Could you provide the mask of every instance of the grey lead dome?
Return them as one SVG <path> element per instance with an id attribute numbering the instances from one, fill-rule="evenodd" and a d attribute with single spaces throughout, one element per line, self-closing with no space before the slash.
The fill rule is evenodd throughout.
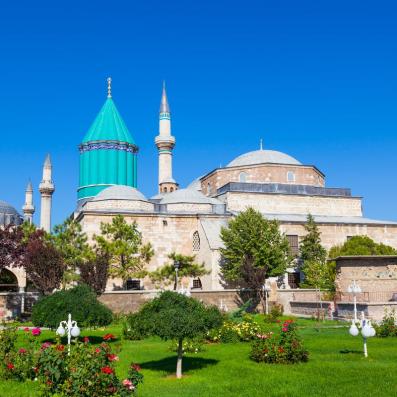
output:
<path id="1" fill-rule="evenodd" d="M 147 201 L 147 199 L 140 191 L 135 188 L 129 186 L 121 185 L 116 185 L 107 188 L 103 190 L 94 197 L 91 201 L 114 200 L 122 200 L 143 201 Z"/>
<path id="2" fill-rule="evenodd" d="M 18 225 L 22 223 L 23 222 L 22 218 L 15 208 L 11 206 L 11 205 L 4 201 L 0 200 L 0 225 L 6 226 L 7 225 L 11 224 Z"/>
<path id="3" fill-rule="evenodd" d="M 227 167 L 243 166 L 250 165 L 265 163 L 283 164 L 292 165 L 301 165 L 301 163 L 293 157 L 281 152 L 272 150 L 256 150 L 241 155 L 237 157 L 228 164 Z"/>

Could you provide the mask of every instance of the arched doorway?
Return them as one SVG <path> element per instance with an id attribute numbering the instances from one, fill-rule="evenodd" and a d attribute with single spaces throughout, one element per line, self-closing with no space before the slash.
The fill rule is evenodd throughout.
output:
<path id="1" fill-rule="evenodd" d="M 7 269 L 2 269 L 0 272 L 0 292 L 18 292 L 18 281 L 16 275 L 11 271 Z"/>

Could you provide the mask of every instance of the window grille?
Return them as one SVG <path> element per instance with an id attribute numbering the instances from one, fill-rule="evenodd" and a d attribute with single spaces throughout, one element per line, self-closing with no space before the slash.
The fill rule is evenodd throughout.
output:
<path id="1" fill-rule="evenodd" d="M 290 249 L 290 253 L 295 256 L 299 255 L 299 242 L 298 235 L 288 235 L 286 236 L 289 243 Z"/>
<path id="2" fill-rule="evenodd" d="M 299 272 L 296 272 L 292 273 L 288 273 L 288 283 L 291 289 L 292 288 L 297 288 L 299 287 L 300 279 L 300 274 Z"/>
<path id="3" fill-rule="evenodd" d="M 193 251 L 199 251 L 200 249 L 200 237 L 198 231 L 195 231 L 193 235 Z"/>
<path id="4" fill-rule="evenodd" d="M 202 289 L 202 284 L 200 279 L 198 278 L 193 280 L 193 284 L 192 289 Z"/>

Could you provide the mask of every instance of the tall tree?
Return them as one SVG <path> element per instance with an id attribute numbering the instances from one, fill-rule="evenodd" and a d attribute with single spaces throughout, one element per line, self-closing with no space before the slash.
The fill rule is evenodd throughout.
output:
<path id="1" fill-rule="evenodd" d="M 262 214 L 251 208 L 249 208 L 230 221 L 228 227 L 221 230 L 221 237 L 225 247 L 221 249 L 222 258 L 221 269 L 222 276 L 227 280 L 243 284 L 256 291 L 265 311 L 265 292 L 263 288 L 267 277 L 282 275 L 291 261 L 288 239 L 280 232 L 278 222 L 268 220 L 262 216 Z"/>
<path id="2" fill-rule="evenodd" d="M 174 290 L 178 289 L 177 288 L 175 274 L 175 269 L 174 264 L 176 261 L 179 263 L 178 276 L 182 278 L 183 277 L 190 277 L 194 278 L 202 276 L 210 273 L 206 270 L 204 264 L 199 264 L 195 262 L 195 256 L 187 256 L 173 252 L 167 256 L 172 261 L 162 267 L 148 274 L 152 281 L 157 285 L 162 285 L 166 286 L 174 282 Z"/>
<path id="3" fill-rule="evenodd" d="M 53 235 L 54 244 L 58 251 L 61 255 L 66 266 L 66 269 L 64 273 L 62 283 L 64 287 L 71 283 L 71 282 L 79 280 L 78 268 L 79 270 L 86 261 L 92 257 L 92 250 L 87 241 L 88 241 L 87 235 L 83 232 L 80 224 L 71 218 L 68 218 L 65 222 L 54 227 L 54 237 Z"/>
<path id="4" fill-rule="evenodd" d="M 50 294 L 61 285 L 62 278 L 66 267 L 63 261 L 62 255 L 58 251 L 45 231 L 39 229 L 32 233 L 26 243 L 24 256 L 21 264 L 25 269 L 27 278 L 32 282 L 39 291 L 45 295 L 49 295 Z"/>
<path id="5" fill-rule="evenodd" d="M 24 233 L 22 228 L 9 225 L 3 228 L 0 228 L 0 270 L 6 267 L 16 266 L 20 266 L 23 259 L 24 253 L 24 247 L 23 243 L 24 237 Z"/>
<path id="6" fill-rule="evenodd" d="M 97 295 L 101 295 L 105 291 L 108 278 L 109 268 L 109 255 L 103 252 L 97 248 L 94 253 L 87 261 L 80 265 L 80 280 L 89 286 L 94 290 Z"/>
<path id="7" fill-rule="evenodd" d="M 101 235 L 94 236 L 95 241 L 102 252 L 109 255 L 109 275 L 115 277 L 121 278 L 124 282 L 132 277 L 143 278 L 147 273 L 145 266 L 153 256 L 154 252 L 150 243 L 143 244 L 142 239 L 142 235 L 138 230 L 136 222 L 128 225 L 123 216 L 118 215 L 113 218 L 111 223 L 101 223 Z"/>
<path id="8" fill-rule="evenodd" d="M 305 229 L 307 233 L 303 238 L 300 244 L 300 257 L 303 262 L 302 269 L 305 275 L 305 279 L 301 286 L 308 287 L 313 287 L 317 289 L 326 288 L 328 289 L 333 287 L 334 279 L 332 279 L 332 272 L 330 272 L 329 265 L 327 262 L 327 252 L 321 243 L 321 234 L 315 221 L 312 215 L 310 213 L 307 218 L 307 222 L 305 225 Z"/>

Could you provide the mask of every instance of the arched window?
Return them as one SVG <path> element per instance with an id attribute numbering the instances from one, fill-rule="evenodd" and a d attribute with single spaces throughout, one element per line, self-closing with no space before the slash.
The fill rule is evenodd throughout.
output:
<path id="1" fill-rule="evenodd" d="M 173 192 L 174 190 L 172 186 L 170 189 L 170 192 Z"/>
<path id="2" fill-rule="evenodd" d="M 288 171 L 287 174 L 287 181 L 290 182 L 294 182 L 295 180 L 295 176 L 294 172 L 290 171 Z"/>
<path id="3" fill-rule="evenodd" d="M 166 193 L 167 193 L 167 187 L 164 187 L 163 192 Z"/>
<path id="4" fill-rule="evenodd" d="M 199 251 L 200 249 L 200 237 L 198 231 L 195 231 L 193 234 L 193 247 L 192 245 L 193 251 Z"/>
<path id="5" fill-rule="evenodd" d="M 239 182 L 246 183 L 244 182 L 248 182 L 247 181 L 248 174 L 245 172 L 241 172 L 239 175 Z"/>
<path id="6" fill-rule="evenodd" d="M 210 195 L 211 193 L 211 186 L 209 182 L 207 185 L 207 195 Z"/>

